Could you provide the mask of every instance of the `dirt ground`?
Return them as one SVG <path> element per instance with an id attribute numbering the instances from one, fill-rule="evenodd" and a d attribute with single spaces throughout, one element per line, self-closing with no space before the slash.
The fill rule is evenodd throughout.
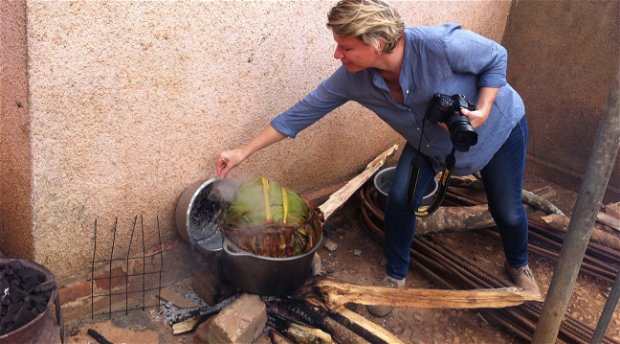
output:
<path id="1" fill-rule="evenodd" d="M 365 307 L 352 305 L 351 308 L 392 332 L 407 343 L 523 343 L 520 339 L 488 322 L 475 310 L 396 309 L 387 318 L 376 318 L 369 314 Z M 328 220 L 328 238 L 339 246 L 332 252 L 322 248 L 317 252 L 321 255 L 323 269 L 329 276 L 347 282 L 370 285 L 377 284 L 383 276 L 382 248 L 366 231 L 360 219 L 360 202 L 355 196 Z M 192 334 L 172 336 L 170 327 L 155 309 L 146 312 L 136 311 L 127 316 L 116 315 L 112 319 L 68 325 L 69 343 L 97 343 L 85 332 L 89 328 L 96 329 L 114 343 L 192 343 Z M 503 254 L 499 239 L 474 231 L 465 233 L 445 233 L 435 236 L 439 241 L 463 255 L 471 257 L 485 270 L 498 275 L 503 274 Z M 567 313 L 595 328 L 612 285 L 588 277 L 579 276 Z M 526 189 L 533 190 L 546 185 L 552 186 L 560 198 L 555 204 L 569 215 L 577 195 L 550 183 L 530 176 L 526 180 Z M 530 253 L 530 264 L 543 291 L 547 291 L 552 276 L 553 262 Z M 438 288 L 413 268 L 406 282 L 407 287 L 422 288 Z M 620 316 L 616 310 L 606 335 L 620 342 Z M 180 291 L 189 286 L 186 280 L 175 287 Z"/>

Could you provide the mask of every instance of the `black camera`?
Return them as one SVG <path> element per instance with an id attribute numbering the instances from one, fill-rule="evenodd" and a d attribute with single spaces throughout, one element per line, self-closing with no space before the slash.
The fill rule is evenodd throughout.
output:
<path id="1" fill-rule="evenodd" d="M 469 147 L 477 143 L 478 136 L 467 117 L 461 114 L 460 109 L 465 108 L 472 111 L 477 108 L 462 95 L 456 94 L 451 96 L 443 94 L 434 94 L 426 112 L 426 119 L 435 123 L 440 122 L 445 123 L 448 127 L 451 139 L 455 150 L 460 151 L 468 151 Z"/>

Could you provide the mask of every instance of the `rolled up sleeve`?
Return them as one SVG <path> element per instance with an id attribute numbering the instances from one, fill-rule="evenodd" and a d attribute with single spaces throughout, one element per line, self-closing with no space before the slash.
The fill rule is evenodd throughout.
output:
<path id="1" fill-rule="evenodd" d="M 496 42 L 468 30 L 463 30 L 459 25 L 447 24 L 448 32 L 444 38 L 444 45 L 446 56 L 454 72 L 461 73 L 471 73 L 478 76 L 477 86 L 481 87 L 501 87 L 506 85 L 507 52 L 506 49 Z"/>
<path id="2" fill-rule="evenodd" d="M 342 71 L 338 70 L 329 78 L 321 83 L 318 87 L 311 92 L 300 101 L 286 111 L 278 115 L 271 123 L 272 127 L 282 133 L 292 138 L 296 137 L 297 134 L 320 119 L 328 113 L 349 100 L 349 98 L 340 91 L 343 79 Z"/>

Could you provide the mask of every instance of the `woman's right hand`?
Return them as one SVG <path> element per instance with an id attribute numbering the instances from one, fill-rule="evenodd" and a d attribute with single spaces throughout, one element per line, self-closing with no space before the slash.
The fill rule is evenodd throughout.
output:
<path id="1" fill-rule="evenodd" d="M 216 172 L 219 177 L 223 179 L 231 170 L 242 162 L 246 157 L 241 148 L 236 148 L 238 149 L 228 150 L 221 152 L 217 160 L 216 165 Z"/>
<path id="2" fill-rule="evenodd" d="M 257 136 L 246 145 L 232 150 L 223 151 L 220 155 L 216 163 L 216 170 L 217 174 L 220 178 L 224 178 L 234 167 L 238 165 L 252 154 L 257 151 L 276 142 L 281 141 L 288 136 L 279 132 L 270 125 L 269 125 Z"/>

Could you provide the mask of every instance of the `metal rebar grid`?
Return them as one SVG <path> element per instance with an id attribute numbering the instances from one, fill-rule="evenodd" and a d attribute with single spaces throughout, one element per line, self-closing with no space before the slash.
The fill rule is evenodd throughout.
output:
<path id="1" fill-rule="evenodd" d="M 479 268 L 476 263 L 467 258 L 460 255 L 427 237 L 416 237 L 411 248 L 412 263 L 418 268 L 434 283 L 442 287 L 454 289 L 489 288 L 499 288 L 512 285 L 508 280 L 500 276 L 493 275 Z M 484 310 L 479 311 L 487 322 L 494 323 L 525 341 L 531 342 L 542 310 L 541 304 L 529 303 L 518 307 L 514 307 L 502 309 Z M 360 191 L 362 222 L 376 240 L 383 242 L 383 212 L 380 208 L 376 199 L 376 190 L 372 184 L 368 183 Z M 556 343 L 582 343 L 589 342 L 595 330 L 578 320 L 566 315 L 557 339 Z M 606 337 L 601 341 L 607 344 L 618 344 L 618 342 Z M 494 233 L 491 231 L 480 231 L 486 233 Z"/>
<path id="2" fill-rule="evenodd" d="M 112 241 L 109 247 L 110 252 L 107 259 L 97 259 L 97 251 L 101 241 L 99 237 L 97 219 L 94 224 L 93 247 L 93 254 L 91 264 L 91 320 L 95 315 L 95 304 L 97 300 L 107 299 L 107 312 L 101 312 L 96 315 L 105 315 L 110 319 L 114 313 L 124 312 L 127 316 L 129 311 L 138 310 L 144 311 L 146 308 L 161 307 L 160 299 L 162 286 L 162 275 L 164 271 L 163 250 L 159 220 L 157 215 L 157 235 L 158 245 L 153 253 L 147 254 L 146 248 L 144 220 L 140 214 L 140 228 L 142 252 L 136 255 L 133 249 L 135 231 L 138 224 L 138 216 L 134 217 L 133 225 L 129 233 L 122 233 L 118 229 L 118 216 L 115 220 L 112 231 Z M 122 234 L 129 235 L 129 244 L 125 253 L 119 254 L 117 246 L 117 242 Z M 113 299 L 117 297 L 124 297 L 124 307 L 120 309 L 113 309 Z M 147 259 L 154 261 L 158 258 L 160 265 L 155 269 L 146 269 Z M 134 261 L 140 262 L 142 266 L 141 272 L 129 272 Z M 96 285 L 97 281 L 105 281 L 107 285 L 101 293 L 96 293 Z M 147 304 L 146 293 L 156 293 L 157 296 L 152 304 Z M 146 280 L 148 276 L 154 276 L 156 283 L 147 288 Z M 114 286 L 119 279 L 123 281 L 120 286 Z M 115 268 L 121 267 L 121 273 L 115 272 Z M 137 279 L 141 279 L 140 283 L 130 283 Z M 97 270 L 102 268 L 108 270 L 96 273 Z M 136 288 L 137 284 L 142 286 Z"/>

